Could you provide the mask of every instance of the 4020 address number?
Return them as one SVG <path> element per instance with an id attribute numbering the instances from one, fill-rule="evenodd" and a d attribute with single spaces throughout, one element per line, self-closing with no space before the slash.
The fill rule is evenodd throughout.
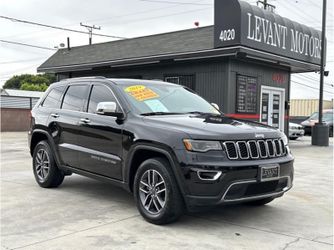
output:
<path id="1" fill-rule="evenodd" d="M 226 29 L 228 30 L 223 30 L 221 31 L 219 39 L 222 41 L 230 41 L 235 39 L 235 30 L 233 29 Z"/>

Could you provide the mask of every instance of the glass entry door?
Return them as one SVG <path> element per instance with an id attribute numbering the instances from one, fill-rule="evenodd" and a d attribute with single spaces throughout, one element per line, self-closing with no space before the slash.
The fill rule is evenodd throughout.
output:
<path id="1" fill-rule="evenodd" d="M 284 89 L 274 88 L 262 86 L 261 97 L 261 108 L 260 121 L 264 124 L 266 124 L 279 129 L 284 132 L 284 106 L 283 108 L 284 100 Z"/>

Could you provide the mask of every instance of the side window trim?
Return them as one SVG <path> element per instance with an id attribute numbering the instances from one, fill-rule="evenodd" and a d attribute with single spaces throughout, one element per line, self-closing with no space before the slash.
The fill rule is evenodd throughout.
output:
<path id="1" fill-rule="evenodd" d="M 91 96 L 94 85 L 91 81 L 90 90 L 89 88 L 89 93 L 88 97 L 87 102 L 85 105 L 85 107 L 84 112 L 87 113 L 88 113 L 88 110 Z"/>
<path id="2" fill-rule="evenodd" d="M 63 109 L 63 102 L 66 95 L 70 86 L 72 85 L 70 84 L 69 83 L 66 87 L 66 88 L 63 95 L 61 99 L 61 102 L 60 109 Z"/>

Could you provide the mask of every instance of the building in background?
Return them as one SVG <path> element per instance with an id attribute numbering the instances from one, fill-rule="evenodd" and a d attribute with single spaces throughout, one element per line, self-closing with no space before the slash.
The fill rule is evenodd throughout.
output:
<path id="1" fill-rule="evenodd" d="M 317 99 L 292 99 L 290 102 L 290 117 L 293 122 L 298 123 L 299 123 L 303 121 L 307 118 L 313 113 L 319 111 L 319 100 Z M 327 100 L 323 100 L 323 109 L 333 109 L 333 98 L 331 101 Z"/>
<path id="2" fill-rule="evenodd" d="M 289 106 L 290 94 L 290 79 L 291 73 L 297 73 L 319 71 L 320 67 L 320 44 L 321 32 L 245 2 L 235 0 L 223 1 L 215 0 L 215 21 L 213 26 L 192 29 L 84 46 L 75 47 L 59 50 L 38 68 L 38 72 L 46 72 L 55 73 L 59 80 L 66 78 L 89 76 L 102 76 L 115 78 L 158 79 L 184 85 L 194 90 L 210 102 L 217 103 L 225 114 L 232 117 L 257 121 L 270 125 L 288 133 Z"/>
<path id="3" fill-rule="evenodd" d="M 31 91 L 11 89 L 1 89 L 0 103 L 1 115 L 1 131 L 5 132 L 6 131 L 28 131 L 30 124 L 30 111 L 40 98 L 43 94 L 43 92 Z"/>

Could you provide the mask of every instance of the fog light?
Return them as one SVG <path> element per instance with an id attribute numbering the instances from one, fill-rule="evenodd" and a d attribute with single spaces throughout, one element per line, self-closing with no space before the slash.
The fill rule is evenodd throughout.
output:
<path id="1" fill-rule="evenodd" d="M 214 181 L 218 179 L 219 179 L 219 178 L 222 174 L 222 172 L 221 171 L 205 170 L 197 170 L 197 174 L 199 179 L 201 180 L 210 181 Z"/>

